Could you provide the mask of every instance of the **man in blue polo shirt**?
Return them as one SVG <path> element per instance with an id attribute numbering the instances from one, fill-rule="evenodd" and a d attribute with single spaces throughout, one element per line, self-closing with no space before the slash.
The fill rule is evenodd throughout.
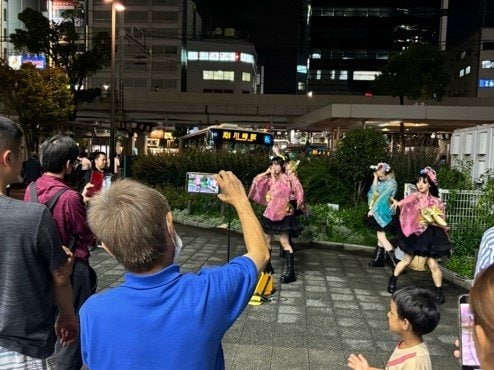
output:
<path id="1" fill-rule="evenodd" d="M 124 281 L 121 285 L 104 293 L 93 296 L 85 303 L 80 312 L 81 324 L 81 338 L 83 361 L 91 370 L 106 369 L 224 369 L 224 359 L 221 341 L 225 333 L 243 311 L 253 293 L 258 277 L 269 257 L 267 246 L 262 229 L 252 209 L 242 184 L 233 173 L 222 171 L 214 176 L 222 191 L 218 196 L 221 200 L 234 206 L 241 222 L 247 253 L 222 266 L 202 269 L 196 273 L 181 274 L 178 265 L 174 264 L 177 237 L 174 228 L 168 203 L 159 192 L 135 181 L 126 179 L 118 182 L 92 200 L 88 213 L 89 225 L 107 252 L 113 255 L 127 270 Z"/>

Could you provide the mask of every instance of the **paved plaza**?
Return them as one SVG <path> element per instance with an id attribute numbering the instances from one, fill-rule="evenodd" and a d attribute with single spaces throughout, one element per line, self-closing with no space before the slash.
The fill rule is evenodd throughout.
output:
<path id="1" fill-rule="evenodd" d="M 273 263 L 277 290 L 271 297 L 270 301 L 260 306 L 248 306 L 238 320 L 227 333 L 223 341 L 227 369 L 346 369 L 346 359 L 350 353 L 362 353 L 373 366 L 383 369 L 398 340 L 397 336 L 389 332 L 386 316 L 389 308 L 390 295 L 386 291 L 387 280 L 391 272 L 390 267 L 380 268 L 367 268 L 370 255 L 368 251 L 347 252 L 328 246 L 296 245 L 295 265 L 298 279 L 295 283 L 280 285 L 281 260 L 277 254 L 277 243 L 273 249 Z M 178 224 L 176 227 L 185 245 L 179 258 L 182 272 L 191 272 L 203 267 L 225 264 L 228 254 L 228 231 L 219 229 L 206 229 Z M 425 336 L 432 360 L 433 369 L 460 369 L 452 355 L 454 341 L 457 336 L 457 297 L 467 290 L 445 281 L 444 286 L 446 302 L 442 307 L 440 324 L 434 332 Z M 92 252 L 91 264 L 98 273 L 100 291 L 121 283 L 124 269 L 100 248 Z M 415 284 L 427 288 L 434 288 L 429 273 L 409 271 L 398 278 L 399 286 Z M 232 231 L 230 239 L 230 254 L 232 258 L 245 252 L 242 236 Z"/>

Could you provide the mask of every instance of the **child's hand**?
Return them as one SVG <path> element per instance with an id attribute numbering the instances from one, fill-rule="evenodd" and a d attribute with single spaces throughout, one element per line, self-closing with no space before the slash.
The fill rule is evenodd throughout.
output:
<path id="1" fill-rule="evenodd" d="M 351 354 L 348 359 L 348 361 L 347 366 L 353 369 L 358 370 L 369 370 L 370 368 L 368 363 L 364 356 L 360 354 L 358 356 L 354 354 Z"/>

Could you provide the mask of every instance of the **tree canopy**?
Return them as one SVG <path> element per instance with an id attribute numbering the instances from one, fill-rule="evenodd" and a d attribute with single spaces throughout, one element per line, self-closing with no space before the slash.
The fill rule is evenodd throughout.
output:
<path id="1" fill-rule="evenodd" d="M 17 17 L 24 23 L 26 29 L 16 29 L 14 33 L 10 35 L 11 42 L 17 50 L 38 54 L 44 53 L 54 66 L 61 68 L 67 74 L 70 86 L 74 94 L 74 103 L 77 107 L 77 94 L 83 84 L 85 78 L 89 77 L 110 64 L 110 38 L 107 32 L 96 33 L 92 39 L 91 46 L 86 49 L 83 43 L 75 25 L 75 20 L 82 10 L 78 9 L 64 12 L 64 20 L 59 23 L 52 23 L 42 13 L 26 7 Z"/>
<path id="2" fill-rule="evenodd" d="M 429 99 L 436 100 L 441 100 L 445 93 L 450 80 L 446 65 L 446 53 L 435 46 L 422 44 L 412 44 L 405 51 L 390 58 L 389 62 L 384 67 L 381 75 L 376 78 L 374 85 L 378 94 L 389 95 L 399 98 L 402 105 L 405 96 L 413 100 L 420 102 L 424 102 Z"/>
<path id="3" fill-rule="evenodd" d="M 23 129 L 26 139 L 28 150 L 34 150 L 40 138 L 50 135 L 59 123 L 67 120 L 74 108 L 72 103 L 73 95 L 68 86 L 69 82 L 66 73 L 59 68 L 49 68 L 42 70 L 38 70 L 31 63 L 23 64 L 19 70 L 13 70 L 4 61 L 0 61 L 0 99 L 5 111 L 11 115 L 17 116 L 17 120 Z"/>

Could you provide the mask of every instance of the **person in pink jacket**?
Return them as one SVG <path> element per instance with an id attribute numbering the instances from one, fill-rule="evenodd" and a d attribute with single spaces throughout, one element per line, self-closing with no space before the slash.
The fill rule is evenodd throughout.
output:
<path id="1" fill-rule="evenodd" d="M 259 174 L 254 179 L 249 194 L 249 198 L 255 202 L 267 206 L 260 220 L 271 252 L 271 242 L 274 235 L 279 235 L 280 243 L 284 251 L 286 267 L 284 272 L 281 276 L 280 283 L 290 283 L 296 281 L 296 276 L 294 268 L 294 251 L 289 238 L 299 236 L 302 230 L 302 228 L 295 215 L 295 209 L 304 209 L 303 188 L 299 181 L 294 181 L 292 176 L 288 176 L 285 172 L 284 168 L 285 162 L 282 157 L 277 156 L 272 159 L 270 167 L 265 171 Z M 268 274 L 274 271 L 269 261 L 265 270 Z"/>
<path id="2" fill-rule="evenodd" d="M 388 292 L 393 293 L 396 289 L 397 278 L 410 263 L 415 256 L 427 257 L 426 263 L 431 271 L 433 281 L 436 288 L 436 298 L 441 305 L 445 300 L 442 290 L 442 274 L 437 261 L 438 257 L 450 256 L 451 245 L 447 232 L 447 226 L 444 213 L 444 205 L 438 197 L 438 184 L 435 171 L 430 167 L 425 167 L 420 173 L 416 182 L 417 192 L 413 192 L 401 201 L 393 200 L 393 208 L 400 207 L 400 223 L 403 236 L 400 243 L 400 248 L 404 253 L 404 257 L 396 266 L 388 282 Z"/>

